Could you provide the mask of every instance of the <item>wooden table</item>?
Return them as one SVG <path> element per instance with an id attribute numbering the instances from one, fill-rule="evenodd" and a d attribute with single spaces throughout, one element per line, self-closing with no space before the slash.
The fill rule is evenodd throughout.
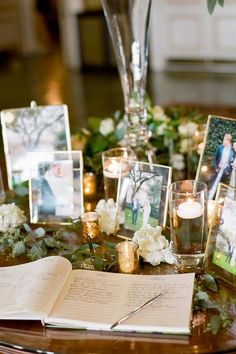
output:
<path id="1" fill-rule="evenodd" d="M 40 322 L 26 321 L 0 321 L 0 353 L 20 353 L 24 352 L 49 353 L 72 353 L 94 354 L 121 353 L 125 354 L 130 353 L 134 354 L 138 353 L 142 354 L 156 353 L 160 354 L 183 353 L 236 353 L 236 321 L 229 329 L 221 329 L 215 336 L 209 332 L 204 332 L 205 324 L 198 325 L 194 327 L 191 336 L 131 334 L 126 333 L 116 334 L 106 332 L 53 329 L 43 327 Z M 161 274 L 174 272 L 174 266 L 164 265 L 153 267 L 150 265 L 146 265 L 141 269 L 141 273 L 146 274 Z M 221 296 L 233 296 L 233 291 L 221 285 Z"/>

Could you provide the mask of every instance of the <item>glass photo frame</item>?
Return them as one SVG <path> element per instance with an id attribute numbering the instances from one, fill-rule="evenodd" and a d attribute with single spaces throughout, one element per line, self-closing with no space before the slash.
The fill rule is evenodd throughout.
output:
<path id="1" fill-rule="evenodd" d="M 71 224 L 72 220 L 77 220 L 83 213 L 83 160 L 81 151 L 56 151 L 54 152 L 33 152 L 29 153 L 29 192 L 30 220 L 31 223 L 51 224 Z"/>
<path id="2" fill-rule="evenodd" d="M 215 205 L 212 217 L 212 223 L 209 232 L 205 258 L 205 267 L 207 271 L 211 273 L 216 277 L 224 281 L 234 287 L 236 287 L 236 222 L 235 224 L 236 216 L 236 188 L 222 183 L 219 183 L 216 196 Z"/>
<path id="3" fill-rule="evenodd" d="M 13 189 L 17 185 L 29 179 L 28 166 L 26 162 L 28 153 L 32 151 L 48 151 L 71 150 L 70 132 L 69 125 L 68 110 L 66 105 L 54 105 L 42 106 L 32 105 L 31 107 L 14 109 L 9 109 L 1 111 L 1 119 L 3 140 L 6 163 L 8 183 L 9 189 Z"/>
<path id="4" fill-rule="evenodd" d="M 196 178 L 206 183 L 208 187 L 208 200 L 214 200 L 219 182 L 236 187 L 235 168 L 236 170 L 236 120 L 230 118 L 214 116 L 209 116 L 208 118 L 203 150 L 199 161 Z"/>
<path id="5" fill-rule="evenodd" d="M 129 238 L 132 238 L 135 231 L 148 224 L 154 227 L 158 225 L 165 227 L 167 214 L 168 200 L 168 192 L 171 181 L 172 168 L 168 166 L 152 164 L 133 160 L 121 159 L 121 171 L 118 184 L 117 203 L 117 216 L 123 220 L 119 230 L 119 235 Z"/>

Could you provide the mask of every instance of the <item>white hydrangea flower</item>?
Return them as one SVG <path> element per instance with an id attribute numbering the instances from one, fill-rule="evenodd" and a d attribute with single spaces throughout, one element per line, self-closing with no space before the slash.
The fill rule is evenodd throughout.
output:
<path id="1" fill-rule="evenodd" d="M 185 167 L 184 156 L 181 154 L 175 153 L 177 154 L 173 154 L 171 158 L 172 167 L 176 170 L 180 171 L 184 169 Z"/>
<path id="2" fill-rule="evenodd" d="M 157 105 L 152 108 L 153 119 L 156 121 L 168 121 L 169 119 L 167 115 L 165 114 L 164 110 L 161 106 Z"/>
<path id="3" fill-rule="evenodd" d="M 154 227 L 147 225 L 135 232 L 133 239 L 139 246 L 139 253 L 145 261 L 150 263 L 154 266 L 158 265 L 162 262 L 166 262 L 173 265 L 174 260 L 169 247 L 169 243 L 167 239 L 161 234 L 162 230 L 161 226 Z"/>
<path id="4" fill-rule="evenodd" d="M 16 203 L 12 203 L 10 204 L 2 204 L 0 207 L 0 230 L 1 232 L 12 231 L 23 223 L 26 222 L 26 218 L 24 214 L 24 211 L 19 208 L 19 207 L 14 204 Z"/>
<path id="5" fill-rule="evenodd" d="M 193 136 L 195 133 L 198 127 L 198 125 L 196 123 L 192 122 L 188 122 L 186 123 L 180 124 L 178 128 L 179 133 L 181 134 L 179 135 L 186 136 Z"/>
<path id="6" fill-rule="evenodd" d="M 114 126 L 114 122 L 112 118 L 107 118 L 102 120 L 101 120 L 99 128 L 99 132 L 103 135 L 106 136 L 113 132 L 115 128 Z"/>
<path id="7" fill-rule="evenodd" d="M 97 203 L 95 211 L 100 215 L 101 221 L 101 231 L 106 233 L 107 235 L 116 233 L 115 232 L 117 224 L 118 225 L 121 223 L 122 215 L 115 215 L 117 214 L 116 205 L 113 199 L 111 198 L 106 201 L 102 199 Z"/>
<path id="8" fill-rule="evenodd" d="M 180 152 L 184 154 L 184 153 L 188 153 L 190 149 L 191 145 L 191 140 L 189 138 L 185 138 L 181 140 L 180 148 Z"/>

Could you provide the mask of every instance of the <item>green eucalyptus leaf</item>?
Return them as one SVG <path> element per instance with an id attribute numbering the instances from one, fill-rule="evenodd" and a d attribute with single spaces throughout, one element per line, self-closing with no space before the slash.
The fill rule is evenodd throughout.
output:
<path id="1" fill-rule="evenodd" d="M 88 129 L 92 131 L 93 132 L 97 132 L 99 129 L 100 124 L 101 120 L 101 118 L 97 117 L 89 117 L 87 121 L 87 125 Z"/>
<path id="2" fill-rule="evenodd" d="M 203 284 L 205 287 L 206 288 L 213 291 L 213 292 L 217 292 L 218 291 L 218 287 L 216 281 L 213 276 L 212 276 L 209 274 L 204 274 L 203 279 Z"/>
<path id="3" fill-rule="evenodd" d="M 209 298 L 208 294 L 206 292 L 202 291 L 198 291 L 195 295 L 195 299 L 198 300 L 202 300 L 207 301 Z"/>
<path id="4" fill-rule="evenodd" d="M 213 315 L 210 319 L 210 327 L 211 331 L 215 336 L 219 330 L 221 326 L 221 320 L 219 315 Z"/>
<path id="5" fill-rule="evenodd" d="M 114 250 L 117 244 L 112 242 L 108 241 L 105 240 L 103 244 L 104 244 L 105 247 L 109 249 L 113 249 Z"/>
<path id="6" fill-rule="evenodd" d="M 19 241 L 15 243 L 13 247 L 12 252 L 13 257 L 16 257 L 21 255 L 25 253 L 25 246 L 23 241 Z"/>
<path id="7" fill-rule="evenodd" d="M 32 233 L 32 229 L 31 228 L 28 224 L 24 223 L 23 222 L 23 226 L 26 232 L 30 234 Z"/>
<path id="8" fill-rule="evenodd" d="M 43 237 L 44 237 L 46 232 L 45 231 L 41 226 L 39 229 L 38 227 L 35 231 L 34 229 L 34 236 L 38 238 Z"/>
<path id="9" fill-rule="evenodd" d="M 224 0 L 218 0 L 218 4 L 222 7 L 224 6 Z"/>
<path id="10" fill-rule="evenodd" d="M 57 240 L 56 240 L 52 237 L 46 237 L 48 238 L 44 238 L 43 242 L 45 243 L 46 247 L 51 248 L 60 248 L 62 247 L 61 243 Z"/>
<path id="11" fill-rule="evenodd" d="M 106 137 L 101 134 L 97 133 L 99 134 L 94 135 L 92 139 L 88 142 L 88 148 L 91 149 L 92 154 L 96 154 L 96 153 L 104 151 L 108 146 L 108 141 Z"/>
<path id="12" fill-rule="evenodd" d="M 214 10 L 217 3 L 217 0 L 207 0 L 207 5 L 209 13 L 212 14 Z"/>
<path id="13" fill-rule="evenodd" d="M 31 260 L 35 260 L 40 259 L 46 256 L 47 254 L 46 246 L 45 248 L 40 246 L 40 244 L 36 243 L 38 244 L 33 245 L 28 254 Z"/>
<path id="14" fill-rule="evenodd" d="M 22 185 L 17 185 L 15 188 L 14 186 L 14 190 L 16 194 L 17 195 L 21 197 L 23 197 L 27 196 L 29 192 L 28 191 L 28 187 L 25 186 L 21 184 Z"/>
<path id="15" fill-rule="evenodd" d="M 104 267 L 103 261 L 101 257 L 96 256 L 94 260 L 94 264 L 95 270 L 102 271 Z"/>

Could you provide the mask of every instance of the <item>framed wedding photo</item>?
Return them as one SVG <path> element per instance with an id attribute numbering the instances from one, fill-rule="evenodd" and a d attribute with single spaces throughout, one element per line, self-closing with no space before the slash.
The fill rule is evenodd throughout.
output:
<path id="1" fill-rule="evenodd" d="M 54 152 L 33 152 L 29 153 L 29 192 L 30 220 L 31 223 L 51 224 L 70 224 L 73 220 L 77 220 L 83 213 L 83 160 L 81 151 L 56 151 Z"/>
<path id="2" fill-rule="evenodd" d="M 204 147 L 199 161 L 196 178 L 206 183 L 208 187 L 208 199 L 214 200 L 219 182 L 236 187 L 236 119 L 214 116 L 209 116 L 207 123 L 207 125 L 204 143 Z"/>
<path id="3" fill-rule="evenodd" d="M 166 221 L 168 201 L 168 189 L 171 182 L 171 177 L 172 171 L 171 167 L 146 163 L 133 160 L 121 159 L 121 173 L 119 179 L 117 198 L 117 215 L 122 216 L 122 223 L 120 226 L 119 234 L 131 239 L 135 231 L 148 224 L 154 227 L 158 225 L 165 227 Z"/>
<path id="4" fill-rule="evenodd" d="M 42 106 L 32 105 L 32 107 L 13 109 L 9 109 L 1 111 L 1 120 L 3 137 L 4 149 L 5 154 L 9 189 L 13 189 L 17 185 L 29 179 L 29 175 L 26 163 L 28 152 L 37 151 L 48 151 L 71 150 L 70 132 L 67 105 L 54 105 Z"/>
<path id="5" fill-rule="evenodd" d="M 236 287 L 236 222 L 235 224 L 236 216 L 236 188 L 222 183 L 219 183 L 216 196 L 214 214 L 212 218 L 212 224 L 209 231 L 205 257 L 205 267 L 207 271 L 211 273 L 216 277 L 234 287 Z"/>

